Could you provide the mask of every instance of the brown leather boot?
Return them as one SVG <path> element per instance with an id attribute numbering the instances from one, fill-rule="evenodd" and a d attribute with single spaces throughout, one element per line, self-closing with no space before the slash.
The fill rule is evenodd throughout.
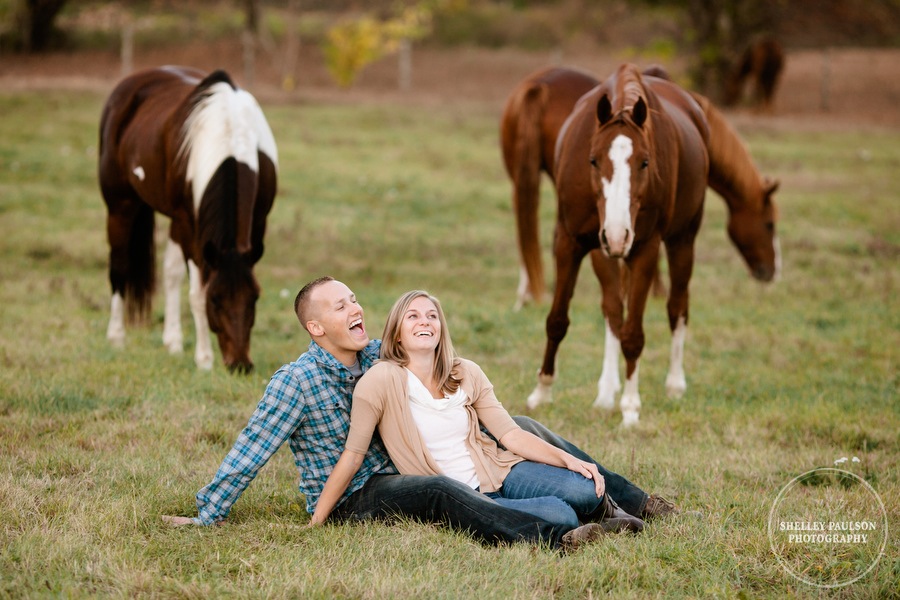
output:
<path id="1" fill-rule="evenodd" d="M 651 494 L 641 512 L 641 517 L 646 520 L 677 515 L 681 512 L 674 503 L 659 495 Z"/>
<path id="2" fill-rule="evenodd" d="M 599 523 L 604 530 L 611 533 L 625 531 L 633 533 L 640 533 L 644 527 L 644 523 L 641 519 L 629 514 L 620 507 L 605 493 L 602 503 L 602 513 L 599 509 L 595 514 L 602 514 Z"/>
<path id="3" fill-rule="evenodd" d="M 561 537 L 560 543 L 560 547 L 563 552 L 571 552 L 583 545 L 601 538 L 605 536 L 608 532 L 602 526 L 596 523 L 588 523 L 577 528 L 570 530 Z"/>

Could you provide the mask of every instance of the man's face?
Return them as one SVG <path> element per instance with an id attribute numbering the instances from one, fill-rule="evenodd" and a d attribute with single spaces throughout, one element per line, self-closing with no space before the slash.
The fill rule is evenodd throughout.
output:
<path id="1" fill-rule="evenodd" d="M 312 315 L 307 325 L 309 331 L 315 341 L 344 364 L 350 366 L 356 362 L 356 353 L 366 347 L 370 340 L 364 327 L 364 311 L 351 290 L 340 281 L 329 281 L 314 289 L 311 298 Z"/>

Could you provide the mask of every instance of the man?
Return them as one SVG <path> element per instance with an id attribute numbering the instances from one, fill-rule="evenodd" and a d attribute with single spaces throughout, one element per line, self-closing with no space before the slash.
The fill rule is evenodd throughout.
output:
<path id="1" fill-rule="evenodd" d="M 308 283 L 295 297 L 295 314 L 312 339 L 307 351 L 294 362 L 284 366 L 273 375 L 253 415 L 220 466 L 212 482 L 197 493 L 198 517 L 164 517 L 172 525 L 214 525 L 226 520 L 232 506 L 270 457 L 288 441 L 300 473 L 299 491 L 305 495 L 308 512 L 313 513 L 325 481 L 343 452 L 349 428 L 350 407 L 356 382 L 377 359 L 381 340 L 370 340 L 364 325 L 364 312 L 352 291 L 344 284 L 327 276 Z M 602 523 L 591 523 L 569 531 L 525 513 L 503 507 L 461 483 L 442 476 L 399 475 L 379 438 L 375 438 L 358 471 L 331 516 L 339 520 L 367 520 L 399 515 L 464 529 L 487 542 L 531 541 L 569 549 L 611 531 L 643 525 L 640 520 L 614 508 L 597 517 Z M 607 495 L 621 500 L 635 513 L 645 517 L 660 516 L 677 511 L 671 503 L 648 495 L 621 476 L 597 466 L 606 481 Z M 594 461 L 576 447 L 530 419 L 517 417 L 519 425 L 582 459 Z"/>

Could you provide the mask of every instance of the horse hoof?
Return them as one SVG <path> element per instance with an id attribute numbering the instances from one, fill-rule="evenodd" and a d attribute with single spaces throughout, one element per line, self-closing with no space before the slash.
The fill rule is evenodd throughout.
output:
<path id="1" fill-rule="evenodd" d="M 614 395 L 605 395 L 601 393 L 596 398 L 592 405 L 594 408 L 607 410 L 611 410 L 615 408 L 615 399 Z"/>
<path id="2" fill-rule="evenodd" d="M 211 371 L 213 367 L 213 361 L 212 357 L 195 357 L 195 363 L 198 369 L 206 371 Z"/>
<path id="3" fill-rule="evenodd" d="M 169 354 L 174 355 L 181 355 L 183 352 L 183 343 L 180 339 L 179 341 L 164 341 L 164 345 L 169 353 Z"/>
<path id="4" fill-rule="evenodd" d="M 549 391 L 541 390 L 540 388 L 536 388 L 528 397 L 526 403 L 527 408 L 530 410 L 537 408 L 540 404 L 552 402 L 552 397 Z"/>
<path id="5" fill-rule="evenodd" d="M 666 381 L 666 388 L 667 396 L 671 399 L 678 399 L 682 398 L 686 390 L 686 383 L 683 379 L 681 380 Z"/>
<path id="6" fill-rule="evenodd" d="M 622 426 L 627 428 L 632 427 L 638 424 L 639 420 L 639 413 L 636 411 L 623 411 L 622 415 L 623 417 Z"/>

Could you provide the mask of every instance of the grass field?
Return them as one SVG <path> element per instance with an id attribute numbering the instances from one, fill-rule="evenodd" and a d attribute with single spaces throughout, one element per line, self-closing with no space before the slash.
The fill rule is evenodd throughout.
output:
<path id="1" fill-rule="evenodd" d="M 97 124 L 103 97 L 89 92 L 0 94 L 0 361 L 0 596 L 5 597 L 515 598 L 668 597 L 900 597 L 900 402 L 898 369 L 900 256 L 900 133 L 745 127 L 742 132 L 763 172 L 781 179 L 779 231 L 784 259 L 783 280 L 765 287 L 752 280 L 725 234 L 725 205 L 710 191 L 692 285 L 691 323 L 686 350 L 688 392 L 681 401 L 667 400 L 663 387 L 670 340 L 662 300 L 651 298 L 645 321 L 647 336 L 641 371 L 643 407 L 639 426 L 624 431 L 619 416 L 591 409 L 603 348 L 597 284 L 585 266 L 572 308 L 572 326 L 560 352 L 555 401 L 532 414 L 644 488 L 706 515 L 653 523 L 640 537 L 612 537 L 567 556 L 528 546 L 485 547 L 458 533 L 408 522 L 301 529 L 308 519 L 290 454 L 283 448 L 234 507 L 227 527 L 171 530 L 160 521 L 160 514 L 194 514 L 194 493 L 209 480 L 254 407 L 272 371 L 303 352 L 308 341 L 292 314 L 292 298 L 303 282 L 328 273 L 350 284 L 366 308 L 369 332 L 378 335 L 391 302 L 407 289 L 425 288 L 442 298 L 459 352 L 481 363 L 511 414 L 523 413 L 543 351 L 546 305 L 512 312 L 518 273 L 508 184 L 501 166 L 497 140 L 498 107 L 403 107 L 301 104 L 264 106 L 281 150 L 280 192 L 269 220 L 265 255 L 255 270 L 262 286 L 251 352 L 258 369 L 250 376 L 229 375 L 218 362 L 210 374 L 193 368 L 191 319 L 184 315 L 187 351 L 172 357 L 161 347 L 162 303 L 158 296 L 151 326 L 129 328 L 126 351 L 114 351 L 105 341 L 109 298 L 104 208 L 96 182 Z M 800 583 L 782 568 L 769 545 L 766 520 L 779 492 L 793 477 L 846 456 L 860 458 L 843 466 L 867 480 L 883 501 L 891 528 L 885 554 L 864 578 L 830 591 Z M 542 212 L 544 244 L 548 249 L 554 212 L 553 194 L 545 184 Z M 860 563 L 825 565 L 839 575 L 861 567 Z"/>

